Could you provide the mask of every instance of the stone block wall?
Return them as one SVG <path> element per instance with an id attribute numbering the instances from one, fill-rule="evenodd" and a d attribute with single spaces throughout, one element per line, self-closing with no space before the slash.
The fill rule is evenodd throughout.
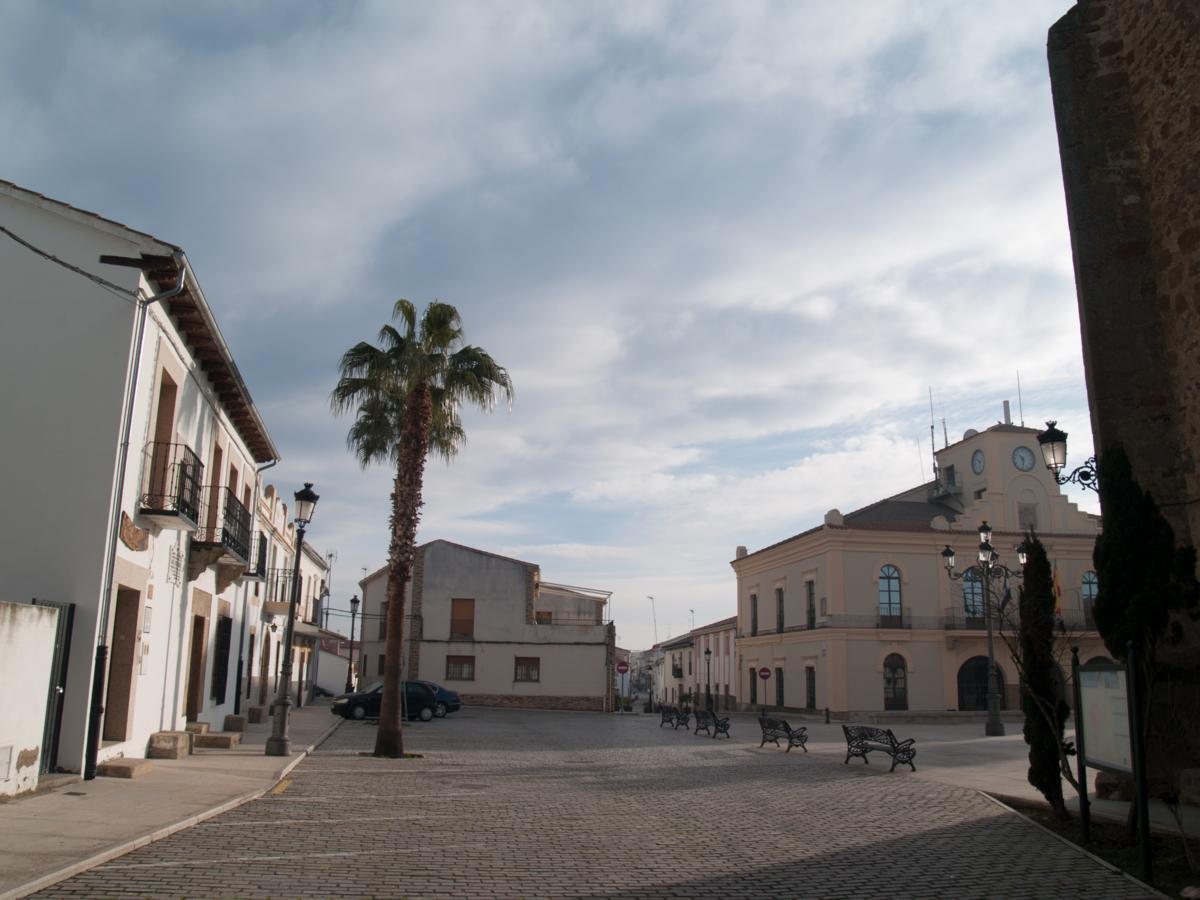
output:
<path id="1" fill-rule="evenodd" d="M 1195 544 L 1200 537 L 1200 231 L 1200 7 L 1193 0 L 1080 0 L 1049 32 L 1048 52 L 1075 268 L 1089 401 L 1097 450 L 1117 440 L 1126 446 L 1140 482 L 1153 493 L 1181 540 Z"/>

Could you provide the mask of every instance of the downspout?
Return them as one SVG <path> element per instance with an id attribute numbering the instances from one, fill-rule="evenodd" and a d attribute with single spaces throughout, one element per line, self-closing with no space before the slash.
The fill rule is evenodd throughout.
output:
<path id="1" fill-rule="evenodd" d="M 242 625 L 239 636 L 239 652 L 237 664 L 234 715 L 240 715 L 241 706 L 242 682 L 244 675 L 244 647 L 247 628 L 248 596 L 249 592 L 247 588 L 243 596 Z M 278 464 L 278 459 L 272 459 L 256 469 L 255 489 L 254 493 L 252 515 L 257 516 L 257 505 L 261 483 L 261 476 L 264 471 Z"/>
<path id="2" fill-rule="evenodd" d="M 175 287 L 138 301 L 132 361 L 125 394 L 116 472 L 114 478 L 112 512 L 106 547 L 98 630 L 90 703 L 83 778 L 87 780 L 95 779 L 100 737 L 100 728 L 104 710 L 103 701 L 108 651 L 107 632 L 122 507 L 134 403 L 136 398 L 140 366 L 140 358 L 148 309 L 151 304 L 172 298 L 182 293 L 186 286 L 187 263 L 182 251 L 176 250 L 172 255 L 179 270 L 179 280 Z"/>

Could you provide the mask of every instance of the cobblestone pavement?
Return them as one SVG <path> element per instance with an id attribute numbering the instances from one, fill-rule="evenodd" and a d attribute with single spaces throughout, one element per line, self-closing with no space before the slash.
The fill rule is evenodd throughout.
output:
<path id="1" fill-rule="evenodd" d="M 843 754 L 830 746 L 810 753 L 759 748 L 753 720 L 734 722 L 735 740 L 716 740 L 659 727 L 656 717 L 467 709 L 446 719 L 407 727 L 407 748 L 423 759 L 384 761 L 359 754 L 373 745 L 374 725 L 348 722 L 269 795 L 55 886 L 38 897 L 187 896 L 296 897 L 341 895 L 395 897 L 737 897 L 1120 898 L 1156 896 L 978 794 L 877 763 L 842 765 Z"/>

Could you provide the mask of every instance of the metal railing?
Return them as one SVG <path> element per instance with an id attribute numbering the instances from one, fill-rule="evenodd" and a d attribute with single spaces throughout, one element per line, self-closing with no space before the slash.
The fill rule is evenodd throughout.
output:
<path id="1" fill-rule="evenodd" d="M 263 531 L 258 531 L 254 533 L 249 560 L 250 564 L 244 577 L 255 579 L 264 579 L 266 575 L 266 562 L 270 539 Z"/>
<path id="2" fill-rule="evenodd" d="M 196 536 L 197 543 L 219 544 L 244 561 L 248 561 L 250 557 L 250 513 L 231 489 L 206 486 L 204 492 L 209 504 L 202 513 L 205 521 Z"/>
<path id="3" fill-rule="evenodd" d="M 204 467 L 195 453 L 186 444 L 155 441 L 147 444 L 144 450 L 144 463 L 139 505 L 142 513 L 164 513 L 182 515 L 195 523 L 199 522 L 201 484 Z"/>

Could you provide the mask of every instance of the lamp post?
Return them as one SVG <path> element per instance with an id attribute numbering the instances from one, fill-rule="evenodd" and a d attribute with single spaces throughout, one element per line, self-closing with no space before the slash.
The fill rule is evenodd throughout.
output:
<path id="1" fill-rule="evenodd" d="M 991 546 L 992 530 L 985 520 L 979 527 L 979 543 L 978 563 L 967 568 L 961 573 L 955 571 L 955 551 L 947 545 L 942 553 L 948 576 L 953 580 L 961 580 L 969 577 L 977 579 L 982 583 L 984 612 L 987 646 L 988 672 L 987 717 L 985 728 L 985 736 L 1004 736 L 1005 730 L 999 714 L 999 689 L 996 672 L 993 632 L 991 613 L 992 609 L 990 584 L 993 579 L 1017 577 L 1017 573 L 1000 563 L 999 556 Z M 1019 561 L 1024 564 L 1024 543 L 1018 549 Z"/>
<path id="2" fill-rule="evenodd" d="M 319 496 L 312 489 L 312 483 L 305 483 L 304 487 L 294 494 L 295 508 L 296 539 L 290 601 L 283 644 L 284 657 L 275 705 L 272 734 L 266 742 L 265 754 L 273 756 L 290 756 L 290 739 L 288 733 L 290 707 L 292 703 L 290 696 L 290 682 L 292 667 L 294 628 L 300 589 L 299 569 L 305 530 L 312 517 Z"/>
<path id="3" fill-rule="evenodd" d="M 706 709 L 712 711 L 711 680 L 711 659 L 712 653 L 711 646 L 705 648 L 704 654 L 706 665 Z"/>
<path id="4" fill-rule="evenodd" d="M 349 601 L 351 610 L 351 626 L 349 655 L 346 680 L 345 691 L 349 694 L 353 689 L 354 647 L 355 621 L 358 606 L 360 601 L 357 595 L 351 597 Z"/>
<path id="5" fill-rule="evenodd" d="M 1049 420 L 1045 431 L 1040 432 L 1037 437 L 1043 456 L 1044 463 L 1059 485 L 1074 483 L 1098 493 L 1098 479 L 1099 469 L 1096 456 L 1092 456 L 1068 475 L 1061 477 L 1060 472 L 1065 468 L 1067 451 L 1067 434 L 1056 427 L 1056 421 Z"/>

